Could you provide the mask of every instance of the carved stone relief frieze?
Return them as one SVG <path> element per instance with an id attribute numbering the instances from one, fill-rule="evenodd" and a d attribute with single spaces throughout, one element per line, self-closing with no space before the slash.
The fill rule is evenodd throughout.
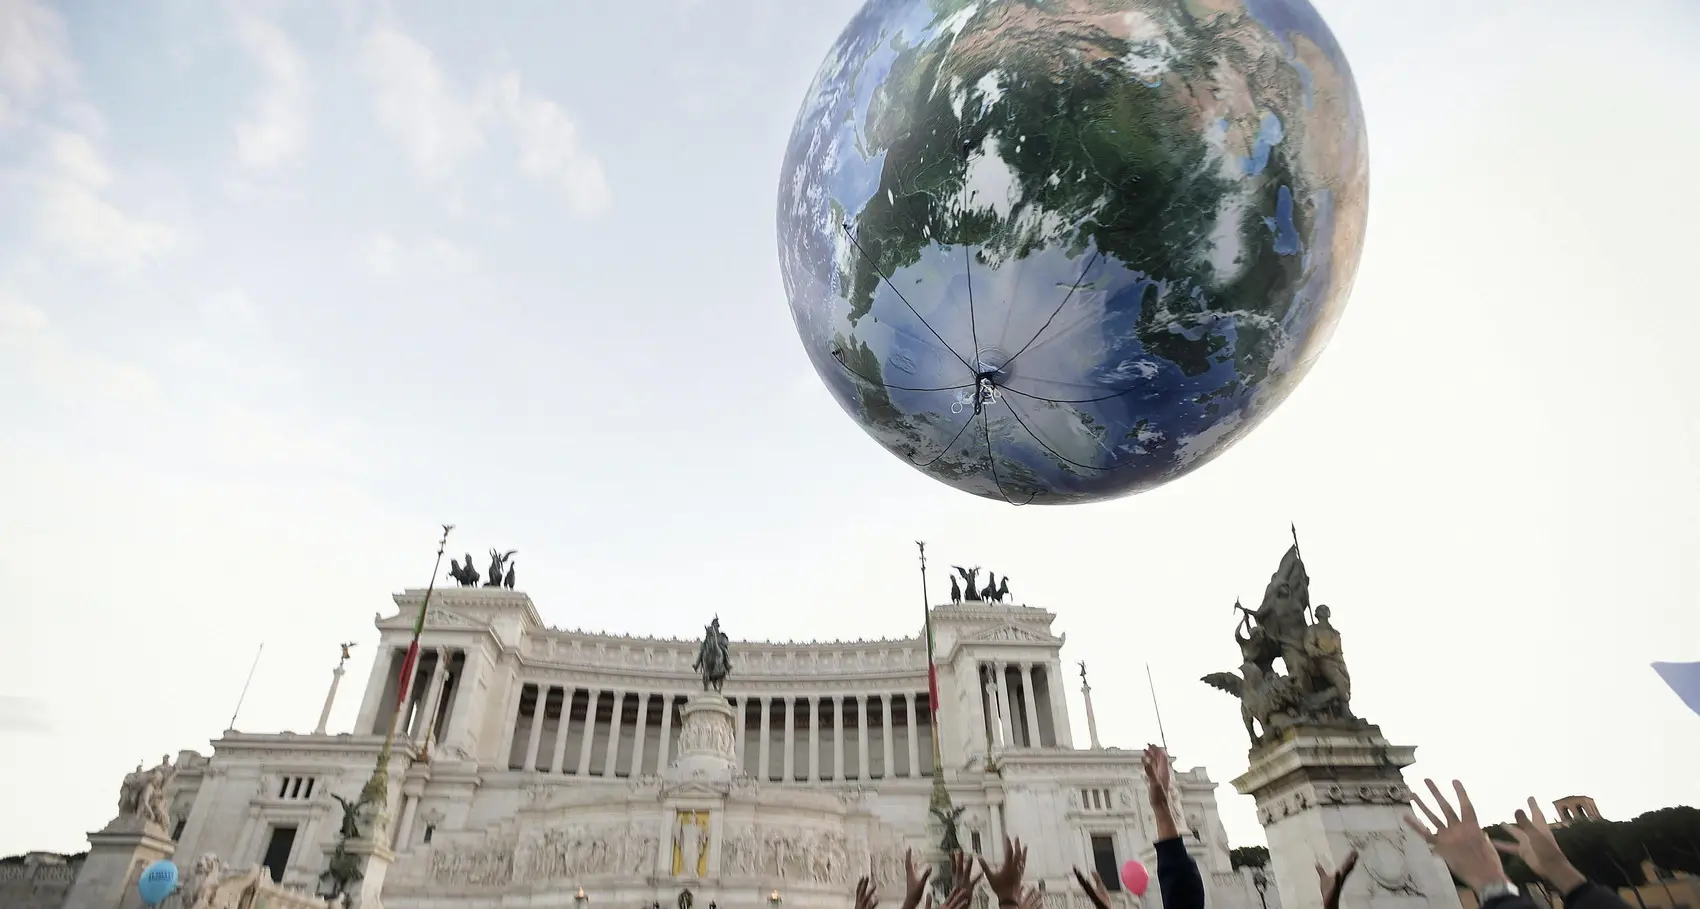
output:
<path id="1" fill-rule="evenodd" d="M 729 877 L 755 877 L 821 885 L 843 885 L 871 871 L 877 883 L 883 886 L 896 886 L 903 881 L 902 851 L 888 844 L 870 853 L 868 844 L 860 838 L 832 830 L 819 830 L 798 826 L 758 825 L 729 834 L 722 844 L 722 872 Z"/>
<path id="2" fill-rule="evenodd" d="M 1412 793 L 1402 782 L 1380 783 L 1356 784 L 1335 783 L 1300 787 L 1258 807 L 1259 821 L 1266 825 L 1316 807 L 1356 805 L 1409 805 Z"/>
<path id="3" fill-rule="evenodd" d="M 492 836 L 480 842 L 445 843 L 431 849 L 426 874 L 430 885 L 494 887 L 556 881 L 576 881 L 589 877 L 643 877 L 651 874 L 660 841 L 653 830 L 642 824 L 619 823 L 598 825 L 574 825 L 531 831 L 523 835 Z"/>

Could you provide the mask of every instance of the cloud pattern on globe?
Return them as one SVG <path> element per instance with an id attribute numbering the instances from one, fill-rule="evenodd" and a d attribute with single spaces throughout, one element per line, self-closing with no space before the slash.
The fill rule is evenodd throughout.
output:
<path id="1" fill-rule="evenodd" d="M 1368 192 L 1367 148 L 1360 102 L 1344 55 L 1319 15 L 1302 0 L 869 0 L 839 37 L 810 88 L 790 137 L 777 200 L 781 266 L 794 320 L 812 363 L 840 405 L 881 445 L 932 477 L 965 491 L 1014 504 L 1092 502 L 1150 489 L 1202 465 L 1249 431 L 1290 393 L 1323 349 L 1347 301 L 1362 244 Z"/>

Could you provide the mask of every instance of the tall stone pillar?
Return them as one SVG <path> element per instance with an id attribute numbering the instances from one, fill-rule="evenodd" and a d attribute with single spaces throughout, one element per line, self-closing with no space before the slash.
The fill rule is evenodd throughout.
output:
<path id="1" fill-rule="evenodd" d="M 344 664 L 339 662 L 333 671 L 333 680 L 328 691 L 319 719 L 314 731 L 313 735 L 326 735 L 328 722 L 342 678 L 345 673 Z"/>
<path id="2" fill-rule="evenodd" d="M 154 862 L 172 857 L 175 847 L 167 831 L 136 816 L 121 816 L 99 831 L 88 834 L 90 849 L 65 897 L 61 909 L 116 909 L 133 893 L 143 870 Z"/>
<path id="3" fill-rule="evenodd" d="M 662 721 L 658 745 L 657 768 L 658 774 L 669 766 L 670 743 L 675 700 L 673 694 L 662 694 Z"/>
<path id="4" fill-rule="evenodd" d="M 845 778 L 844 719 L 844 709 L 846 697 L 842 695 L 833 695 L 834 730 L 834 773 L 833 780 L 842 782 Z"/>
<path id="5" fill-rule="evenodd" d="M 587 695 L 587 708 L 576 775 L 583 777 L 589 774 L 598 707 L 602 692 L 597 690 L 588 690 Z"/>
<path id="6" fill-rule="evenodd" d="M 1007 666 L 1002 663 L 993 663 L 998 698 L 1002 737 L 1002 745 L 1006 748 L 1013 748 L 1016 744 L 1013 722 L 1013 712 L 1010 700 L 1007 679 Z"/>
<path id="7" fill-rule="evenodd" d="M 619 752 L 619 746 L 623 728 L 623 713 L 625 692 L 614 692 L 613 705 L 610 723 L 609 739 L 605 756 L 605 764 L 603 776 L 607 778 L 615 778 Z"/>
<path id="8" fill-rule="evenodd" d="M 759 727 L 761 737 L 758 746 L 758 778 L 764 782 L 769 781 L 770 769 L 771 722 L 771 704 L 765 696 L 759 699 L 760 708 Z"/>
<path id="9" fill-rule="evenodd" d="M 1250 770 L 1232 782 L 1238 792 L 1255 797 L 1259 819 L 1265 828 L 1282 909 L 1321 909 L 1321 894 L 1313 867 L 1318 861 L 1335 868 L 1354 849 L 1360 853 L 1359 870 L 1348 882 L 1341 904 L 1372 909 L 1460 909 L 1460 902 L 1446 867 L 1404 822 L 1411 795 L 1400 770 L 1414 762 L 1415 747 L 1390 745 L 1374 725 L 1357 726 L 1301 726 L 1285 730 L 1250 751 Z"/>
<path id="10" fill-rule="evenodd" d="M 908 778 L 918 778 L 922 776 L 921 770 L 919 742 L 920 738 L 916 703 L 917 695 L 912 692 L 905 695 L 906 711 Z M 938 730 L 934 730 L 935 736 Z"/>
<path id="11" fill-rule="evenodd" d="M 1100 750 L 1101 746 L 1096 724 L 1090 686 L 1083 677 L 1082 684 L 1082 690 L 1090 740 L 1091 750 Z"/>
<path id="12" fill-rule="evenodd" d="M 809 724 L 808 745 L 809 749 L 808 770 L 808 779 L 811 783 L 820 781 L 820 745 L 819 696 L 811 694 L 809 698 Z"/>
<path id="13" fill-rule="evenodd" d="M 1032 675 L 1033 663 L 1023 663 L 1020 669 L 1024 703 L 1023 716 L 1028 748 L 1042 748 L 1042 742 L 1037 717 L 1037 704 L 1034 692 L 1035 688 Z"/>
<path id="14" fill-rule="evenodd" d="M 795 723 L 796 707 L 794 698 L 787 696 L 781 701 L 785 705 L 784 746 L 782 758 L 783 778 L 784 782 L 792 782 L 795 778 Z"/>

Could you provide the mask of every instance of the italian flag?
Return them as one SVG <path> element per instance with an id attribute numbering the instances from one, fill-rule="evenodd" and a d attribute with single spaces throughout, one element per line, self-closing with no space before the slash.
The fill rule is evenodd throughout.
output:
<path id="1" fill-rule="evenodd" d="M 398 694 L 397 707 L 398 711 L 405 705 L 410 693 L 410 689 L 419 653 L 419 640 L 425 625 L 429 599 L 428 595 L 416 619 L 412 640 L 404 658 L 398 682 Z"/>
<path id="2" fill-rule="evenodd" d="M 937 715 L 939 707 L 939 694 L 935 654 L 935 645 L 933 632 L 930 619 L 930 606 L 926 613 L 925 631 L 928 665 L 929 699 L 929 711 L 933 726 L 937 728 Z"/>

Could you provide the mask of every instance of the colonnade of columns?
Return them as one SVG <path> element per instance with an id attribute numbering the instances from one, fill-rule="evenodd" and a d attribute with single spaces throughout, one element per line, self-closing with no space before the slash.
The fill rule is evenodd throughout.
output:
<path id="1" fill-rule="evenodd" d="M 1057 707 L 1062 692 L 1055 686 L 1048 663 L 983 661 L 978 666 L 986 740 L 992 747 L 1003 749 L 1066 746 L 1070 744 L 1062 727 L 1067 718 Z"/>
<path id="2" fill-rule="evenodd" d="M 737 714 L 735 750 L 745 771 L 760 780 L 810 782 L 924 777 L 933 773 L 932 725 L 925 692 L 898 693 L 727 697 Z M 646 775 L 666 767 L 676 745 L 685 695 L 605 690 L 523 682 L 507 715 L 505 760 L 508 769 L 614 778 Z"/>
<path id="3" fill-rule="evenodd" d="M 460 683 L 465 665 L 465 653 L 457 648 L 433 648 L 422 649 L 415 667 L 404 714 L 397 729 L 397 739 L 422 745 L 456 741 L 465 733 L 472 711 L 461 707 L 459 695 Z M 388 687 L 383 693 L 370 734 L 386 734 L 395 718 L 400 668 L 405 656 L 405 648 L 392 648 Z"/>

